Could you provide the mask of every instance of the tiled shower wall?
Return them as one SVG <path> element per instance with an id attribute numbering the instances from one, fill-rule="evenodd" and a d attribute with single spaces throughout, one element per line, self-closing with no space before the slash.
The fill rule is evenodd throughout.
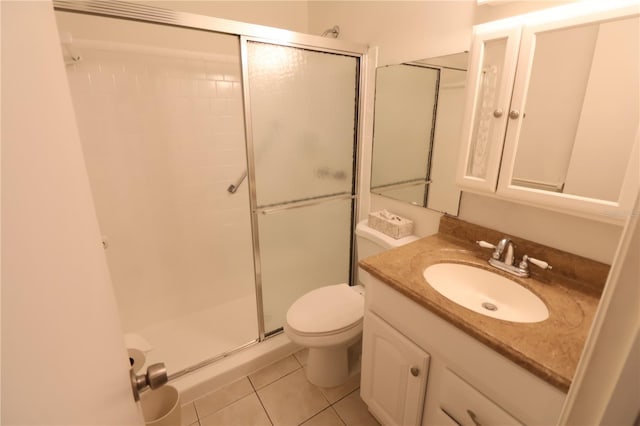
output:
<path id="1" fill-rule="evenodd" d="M 74 41 L 73 52 L 82 56 L 82 60 L 68 67 L 68 75 L 100 226 L 108 244 L 106 252 L 125 333 L 253 294 L 253 261 L 247 183 L 243 183 L 237 193 L 231 194 L 225 189 L 245 171 L 246 163 L 239 55 L 215 55 L 111 43 Z"/>

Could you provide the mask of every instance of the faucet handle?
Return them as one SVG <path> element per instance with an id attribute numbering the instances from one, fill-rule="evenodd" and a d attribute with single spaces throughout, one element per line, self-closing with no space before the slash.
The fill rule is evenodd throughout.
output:
<path id="1" fill-rule="evenodd" d="M 480 247 L 494 249 L 492 256 L 495 259 L 499 259 L 501 253 L 500 252 L 497 246 L 488 242 L 482 240 L 480 241 L 476 241 L 476 242 Z"/>
<path id="2" fill-rule="evenodd" d="M 522 269 L 528 269 L 528 262 L 529 262 L 541 268 L 542 269 L 552 269 L 552 267 L 548 262 L 533 258 L 525 254 L 522 259 L 522 260 L 518 266 Z"/>
<path id="3" fill-rule="evenodd" d="M 493 244 L 489 243 L 485 241 L 476 241 L 476 242 L 480 247 L 494 249 L 497 247 Z"/>

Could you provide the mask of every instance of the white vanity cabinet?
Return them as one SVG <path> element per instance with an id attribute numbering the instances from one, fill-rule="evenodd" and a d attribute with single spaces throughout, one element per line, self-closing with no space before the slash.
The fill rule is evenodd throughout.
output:
<path id="1" fill-rule="evenodd" d="M 369 349 L 362 354 L 362 367 L 361 394 L 363 399 L 367 402 L 369 409 L 383 424 L 394 425 L 419 425 L 421 419 L 428 374 L 429 360 L 430 356 L 424 351 L 396 330 L 375 314 L 370 312 L 365 317 L 365 323 L 363 335 L 363 345 Z"/>
<path id="2" fill-rule="evenodd" d="M 385 425 L 421 425 L 425 426 L 454 425 L 546 425 L 555 424 L 559 416 L 566 394 L 492 350 L 374 277 L 368 276 L 366 281 L 365 312 L 362 364 L 361 396 L 371 412 Z M 418 367 L 417 376 L 411 374 L 412 367 Z"/>
<path id="3" fill-rule="evenodd" d="M 483 24 L 474 28 L 461 151 L 456 181 L 464 189 L 614 223 L 624 221 L 631 211 L 635 195 L 640 187 L 640 4 L 612 7 L 613 2 L 602 2 L 588 6 L 571 4 L 506 20 Z"/>

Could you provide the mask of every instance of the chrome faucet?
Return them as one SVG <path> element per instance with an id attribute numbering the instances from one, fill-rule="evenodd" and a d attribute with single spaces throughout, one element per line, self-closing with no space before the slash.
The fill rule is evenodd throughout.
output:
<path id="1" fill-rule="evenodd" d="M 529 262 L 543 269 L 553 269 L 547 262 L 532 258 L 525 254 L 517 266 L 514 265 L 514 261 L 515 257 L 514 252 L 514 244 L 509 238 L 503 237 L 496 246 L 485 241 L 476 241 L 477 244 L 484 248 L 489 248 L 494 249 L 491 258 L 487 260 L 489 264 L 499 269 L 519 277 L 529 277 Z"/>
<path id="2" fill-rule="evenodd" d="M 514 246 L 511 240 L 507 238 L 504 238 L 500 240 L 495 249 L 493 257 L 494 259 L 499 261 L 503 258 L 502 262 L 507 265 L 513 265 L 514 261 Z"/>

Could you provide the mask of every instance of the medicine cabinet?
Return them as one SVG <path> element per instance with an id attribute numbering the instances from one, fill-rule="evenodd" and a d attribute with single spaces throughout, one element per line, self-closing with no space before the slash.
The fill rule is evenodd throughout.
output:
<path id="1" fill-rule="evenodd" d="M 498 197 L 613 223 L 622 223 L 631 213 L 632 203 L 640 185 L 639 123 L 640 119 L 640 4 L 605 10 L 607 2 L 600 2 L 600 10 L 589 10 L 581 5 L 572 4 L 507 20 L 477 26 L 474 30 L 462 140 L 456 182 L 465 190 L 492 194 Z"/>

